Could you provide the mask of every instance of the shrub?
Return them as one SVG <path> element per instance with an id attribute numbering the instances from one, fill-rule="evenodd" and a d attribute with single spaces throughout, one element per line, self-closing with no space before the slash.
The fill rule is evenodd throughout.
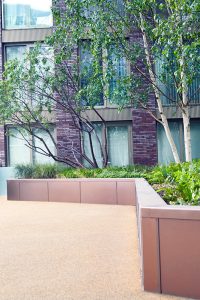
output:
<path id="1" fill-rule="evenodd" d="M 33 165 L 29 164 L 25 165 L 22 164 L 18 165 L 15 167 L 16 174 L 16 177 L 21 178 L 33 178 Z"/>
<path id="2" fill-rule="evenodd" d="M 16 172 L 16 176 L 19 178 L 31 178 L 35 179 L 40 178 L 38 179 L 47 178 L 56 178 L 58 173 L 62 171 L 64 167 L 60 165 L 56 164 L 34 164 L 36 165 L 29 164 L 25 164 L 27 165 L 20 164 L 15 167 Z"/>
<path id="3" fill-rule="evenodd" d="M 181 164 L 177 164 L 173 163 L 168 166 L 164 167 L 157 167 L 148 174 L 147 173 L 147 178 L 151 184 L 155 187 L 156 191 L 161 194 L 161 195 L 166 202 L 170 204 L 177 204 L 200 205 L 200 160 L 195 160 L 191 163 L 185 162 Z"/>

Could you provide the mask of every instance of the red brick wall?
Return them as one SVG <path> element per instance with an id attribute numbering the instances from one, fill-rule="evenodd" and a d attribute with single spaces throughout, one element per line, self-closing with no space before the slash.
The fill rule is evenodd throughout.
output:
<path id="1" fill-rule="evenodd" d="M 134 164 L 153 165 L 157 164 L 157 151 L 156 128 L 156 122 L 147 111 L 138 107 L 137 109 L 133 109 L 132 114 L 132 127 L 133 149 L 133 160 Z M 134 43 L 136 42 L 143 45 L 141 33 L 133 29 L 130 38 L 130 43 Z M 148 101 L 148 106 L 153 112 L 155 109 L 155 97 L 153 93 L 150 93 Z M 144 89 L 148 87 L 149 81 L 143 77 L 142 80 L 142 88 Z M 147 71 L 144 66 L 145 66 L 142 62 L 137 64 L 144 73 L 148 76 Z M 133 73 L 138 71 L 133 68 L 132 69 Z"/>
<path id="2" fill-rule="evenodd" d="M 157 164 L 157 153 L 156 130 L 156 121 L 150 115 L 150 114 L 143 110 L 139 109 L 135 109 L 132 114 L 133 118 L 133 133 L 133 158 L 134 164 L 153 165 Z"/>
<path id="3" fill-rule="evenodd" d="M 58 154 L 59 156 L 66 157 L 73 160 L 74 161 L 76 161 L 76 159 L 80 159 L 80 154 L 79 156 L 81 144 L 80 133 L 78 129 L 75 125 L 71 115 L 62 111 L 57 111 L 56 116 L 56 126 L 57 136 Z"/>

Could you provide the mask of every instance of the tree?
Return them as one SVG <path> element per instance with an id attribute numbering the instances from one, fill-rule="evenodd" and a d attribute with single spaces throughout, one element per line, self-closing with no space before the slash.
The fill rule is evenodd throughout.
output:
<path id="1" fill-rule="evenodd" d="M 97 132 L 95 126 L 83 113 L 88 107 L 96 113 L 104 125 L 106 124 L 96 107 L 101 101 L 102 95 L 111 103 L 117 105 L 119 109 L 123 109 L 126 105 L 139 106 L 146 110 L 159 122 L 163 125 L 176 162 L 180 162 L 180 158 L 170 130 L 167 118 L 164 113 L 163 103 L 164 99 L 180 108 L 183 116 L 186 161 L 191 161 L 190 120 L 189 112 L 193 97 L 199 93 L 199 88 L 191 93 L 191 86 L 198 74 L 199 68 L 199 33 L 198 29 L 200 5 L 198 1 L 174 0 L 158 1 L 154 0 L 144 1 L 134 0 L 130 1 L 76 0 L 54 0 L 53 12 L 55 27 L 52 35 L 45 40 L 45 44 L 53 49 L 54 53 L 53 62 L 46 54 L 41 55 L 41 45 L 36 46 L 21 62 L 15 60 L 7 64 L 4 76 L 4 80 L 0 85 L 0 93 L 1 99 L 0 108 L 2 121 L 18 125 L 24 138 L 26 138 L 24 132 L 28 132 L 40 140 L 44 147 L 38 147 L 29 143 L 27 138 L 27 145 L 44 154 L 72 166 L 83 166 L 83 158 L 91 167 L 107 166 L 108 162 L 107 142 L 103 146 Z M 58 146 L 50 133 L 49 126 L 50 120 L 44 113 L 45 109 L 51 114 L 55 108 L 70 114 L 76 127 L 81 135 L 87 133 L 90 146 L 90 154 L 86 155 L 83 146 L 78 150 L 72 146 L 74 159 L 58 156 L 51 152 L 44 139 L 37 135 L 32 128 L 33 123 L 42 128 L 49 134 L 55 146 Z M 115 65 L 129 60 L 131 68 L 129 74 L 123 71 L 121 75 Z M 149 104 L 149 96 L 154 93 L 160 118 L 155 114 L 155 108 Z M 97 162 L 94 147 L 94 138 L 100 146 L 101 159 L 102 163 Z M 127 37 L 132 32 L 137 33 L 137 39 L 130 43 Z M 106 126 L 104 126 L 104 140 L 107 141 Z M 169 90 L 169 85 L 173 92 L 173 98 Z M 78 48 L 82 49 L 77 57 Z M 79 59 L 83 53 L 84 59 Z"/>
<path id="2" fill-rule="evenodd" d="M 5 67 L 4 80 L 0 82 L 0 96 L 1 100 L 0 105 L 1 117 L 1 121 L 7 124 L 11 124 L 17 127 L 17 134 L 20 133 L 20 138 L 26 141 L 26 146 L 41 154 L 52 158 L 58 162 L 64 163 L 72 167 L 84 167 L 84 163 L 89 167 L 97 168 L 108 165 L 108 156 L 106 144 L 102 144 L 101 140 L 97 134 L 95 126 L 83 113 L 86 108 L 83 102 L 87 101 L 89 106 L 89 97 L 86 90 L 90 88 L 88 84 L 80 89 L 80 77 L 86 81 L 88 73 L 92 76 L 91 71 L 92 65 L 86 65 L 81 72 L 76 71 L 77 65 L 70 66 L 69 62 L 74 50 L 65 48 L 65 60 L 60 60 L 60 54 L 52 55 L 53 49 L 41 44 L 37 44 L 30 52 L 25 54 L 21 61 L 16 59 L 8 62 Z M 82 144 L 79 148 L 71 143 L 71 151 L 74 157 L 59 155 L 59 151 L 54 153 L 52 145 L 58 150 L 59 146 L 54 136 L 51 131 L 53 114 L 55 111 L 69 114 L 79 135 L 84 134 L 89 141 L 89 150 L 86 154 Z M 94 142 L 98 143 L 101 156 L 101 161 L 97 161 L 93 144 Z M 94 107 L 91 107 L 104 124 L 105 121 Z M 46 135 L 42 138 L 38 129 L 42 130 Z M 16 136 L 16 130 L 11 130 L 11 134 Z M 104 130 L 105 139 L 107 139 L 106 132 Z M 38 141 L 33 143 L 33 138 Z"/>
<path id="3" fill-rule="evenodd" d="M 130 102 L 136 105 L 139 103 L 143 108 L 147 109 L 152 116 L 163 125 L 168 140 L 171 147 L 175 162 L 180 162 L 180 158 L 170 130 L 167 118 L 164 112 L 163 103 L 163 99 L 174 105 L 181 110 L 184 130 L 184 140 L 186 161 L 191 161 L 190 111 L 190 107 L 199 93 L 199 83 L 196 78 L 199 76 L 199 55 L 200 41 L 199 37 L 200 13 L 200 4 L 198 0 L 166 0 L 160 1 L 156 0 L 140 1 L 136 0 L 128 1 L 115 1 L 90 0 L 78 1 L 73 0 L 64 2 L 65 9 L 62 12 L 63 23 L 60 29 L 67 38 L 71 33 L 73 34 L 75 28 L 79 39 L 84 37 L 86 33 L 93 41 L 94 49 L 100 45 L 104 48 L 108 49 L 114 45 L 118 50 L 118 55 L 124 55 L 130 62 L 132 67 L 129 78 L 126 78 L 121 86 L 125 85 L 125 89 L 119 88 L 114 96 L 119 95 L 119 91 L 126 90 L 126 88 L 130 88 L 129 92 Z M 158 109 L 160 116 L 159 120 L 147 103 L 148 95 L 152 89 L 154 92 Z M 139 33 L 141 37 L 133 43 L 127 43 L 126 34 L 134 31 Z M 56 17 L 58 28 L 61 16 L 59 7 L 56 12 Z M 146 86 L 146 93 L 141 93 L 144 83 L 144 79 L 149 83 L 149 87 Z M 194 81 L 198 82 L 196 90 L 194 88 Z M 111 70 L 107 69 L 108 80 L 109 82 L 109 74 Z M 122 107 L 124 103 L 115 102 Z M 160 69 L 157 68 L 160 62 Z M 122 83 L 121 78 L 118 84 Z"/>

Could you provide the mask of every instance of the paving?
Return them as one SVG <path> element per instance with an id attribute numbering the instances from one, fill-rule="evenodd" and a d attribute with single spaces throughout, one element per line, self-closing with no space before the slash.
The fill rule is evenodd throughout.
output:
<path id="1" fill-rule="evenodd" d="M 130 206 L 96 205 L 60 203 L 7 201 L 1 197 L 0 202 L 0 300 L 106 300 L 163 299 L 185 299 L 169 296 L 142 292 L 140 272 L 135 208 Z"/>

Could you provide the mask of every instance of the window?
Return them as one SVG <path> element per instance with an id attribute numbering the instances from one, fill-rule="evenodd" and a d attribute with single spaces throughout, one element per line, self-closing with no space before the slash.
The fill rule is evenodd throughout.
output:
<path id="1" fill-rule="evenodd" d="M 41 76 L 39 80 L 35 82 L 35 89 L 33 93 L 29 92 L 30 96 L 28 100 L 27 93 L 23 93 L 23 89 L 22 88 L 20 94 L 22 98 L 26 98 L 27 102 L 29 100 L 32 101 L 32 104 L 36 103 L 36 100 L 42 100 L 46 98 L 41 96 L 43 94 L 41 89 L 40 88 L 44 87 L 44 82 L 48 75 L 50 75 L 50 76 L 54 74 L 54 56 L 53 49 L 43 44 L 40 48 L 39 50 L 39 54 L 37 58 L 38 60 L 38 64 L 36 65 L 36 69 L 37 73 Z M 7 61 L 15 59 L 22 60 L 25 54 L 33 50 L 34 48 L 34 44 L 18 45 L 14 44 L 16 45 L 5 45 L 5 61 Z M 47 95 L 51 93 L 47 86 L 45 89 Z M 45 57 L 45 64 L 44 66 L 43 62 Z M 28 69 L 30 66 L 30 62 L 27 67 Z"/>
<path id="2" fill-rule="evenodd" d="M 107 130 L 108 132 L 108 152 L 110 165 L 115 166 L 125 166 L 129 165 L 129 139 L 128 126 L 124 125 L 119 126 L 115 126 L 111 125 L 113 126 L 108 126 Z"/>
<path id="3" fill-rule="evenodd" d="M 82 40 L 80 44 L 79 50 L 80 64 L 80 86 L 82 90 L 81 101 L 86 106 L 90 104 L 90 105 L 101 106 L 103 105 L 103 96 L 102 89 L 103 91 L 102 84 L 100 78 L 100 76 L 102 72 L 101 49 L 99 51 L 99 58 L 98 62 L 96 62 L 91 52 L 91 42 L 88 40 Z M 95 67 L 99 67 L 99 76 L 95 78 Z M 94 96 L 91 100 L 91 94 L 96 96 Z M 93 81 L 93 80 L 95 80 L 95 85 Z"/>
<path id="4" fill-rule="evenodd" d="M 22 60 L 25 54 L 26 53 L 32 51 L 33 47 L 34 49 L 34 44 L 27 44 L 23 45 L 21 44 L 19 45 L 16 44 L 12 45 L 5 45 L 5 60 L 7 61 L 15 59 Z M 39 60 L 42 60 L 42 58 L 46 57 L 48 61 L 52 62 L 53 60 L 53 49 L 43 44 L 40 49 L 40 55 Z"/>
<path id="5" fill-rule="evenodd" d="M 128 104 L 129 98 L 127 91 L 125 82 L 122 80 L 129 76 L 129 65 L 126 59 L 115 46 L 110 46 L 109 49 L 99 49 L 99 61 L 95 61 L 91 51 L 91 40 L 82 40 L 79 47 L 80 69 L 79 67 L 80 75 L 80 86 L 82 90 L 82 102 L 84 105 L 91 104 L 87 106 L 110 106 L 115 103 L 117 104 L 124 103 Z M 106 74 L 109 81 L 108 86 L 102 86 L 102 77 Z M 96 73 L 99 74 L 94 77 L 92 75 Z M 91 100 L 91 94 L 95 95 Z M 108 100 L 105 94 L 108 94 Z M 98 73 L 97 68 L 99 68 Z M 93 78 L 95 82 L 94 85 Z"/>
<path id="6" fill-rule="evenodd" d="M 105 12 L 109 13 L 110 9 L 111 10 L 116 13 L 116 18 L 120 17 L 125 15 L 125 10 L 124 1 L 122 0 L 105 0 L 102 7 Z M 95 21 L 96 18 L 98 18 L 98 7 L 94 5 L 83 6 L 83 14 L 82 14 L 84 17 L 93 19 Z M 82 2 L 85 4 L 83 0 L 79 0 Z"/>
<path id="7" fill-rule="evenodd" d="M 172 62 L 171 66 L 172 65 L 170 70 L 164 70 L 164 63 L 165 63 L 163 59 L 157 59 L 156 62 L 155 67 L 155 71 L 157 75 L 158 84 L 162 92 L 161 98 L 163 105 L 168 106 L 175 105 L 177 101 L 179 101 L 177 90 L 174 79 L 173 78 L 173 72 L 175 72 L 175 63 Z M 194 80 L 193 81 L 189 87 L 188 95 L 190 103 L 193 104 L 199 104 L 200 102 L 200 93 L 199 89 L 200 85 L 200 73 L 195 76 Z"/>
<path id="8" fill-rule="evenodd" d="M 157 132 L 158 154 L 158 163 L 163 164 L 167 164 L 173 161 L 174 161 L 171 149 L 164 130 L 163 126 L 160 124 L 158 124 L 157 128 Z M 181 120 L 179 120 L 171 121 L 173 120 L 169 121 L 169 126 L 176 145 L 177 147 L 178 152 L 182 161 L 185 159 L 184 146 L 183 124 Z M 200 127 L 200 121 L 198 120 L 192 119 L 191 122 L 191 139 L 192 155 L 192 159 L 199 158 L 200 158 L 200 141 L 199 137 Z"/>
<path id="9" fill-rule="evenodd" d="M 106 125 L 107 134 L 108 150 L 108 158 L 110 166 L 126 166 L 132 163 L 131 138 L 131 124 L 125 122 L 117 123 L 111 122 Z M 96 134 L 93 134 L 92 139 L 93 143 L 93 147 L 96 159 L 98 163 L 99 167 L 102 167 L 102 161 L 101 150 L 99 142 L 100 141 L 104 148 L 105 143 L 103 133 L 103 124 L 97 123 L 95 127 Z M 83 144 L 85 153 L 88 157 L 92 159 L 91 152 L 88 135 L 87 133 L 83 133 Z M 88 163 L 85 164 L 89 167 Z M 96 136 L 100 139 L 98 140 Z"/>
<path id="10" fill-rule="evenodd" d="M 25 142 L 17 129 L 14 128 L 9 130 L 8 143 L 9 166 L 13 166 L 17 164 L 23 164 L 30 163 L 31 161 L 31 154 L 29 148 L 25 146 Z"/>
<path id="11" fill-rule="evenodd" d="M 8 131 L 8 162 L 9 166 L 13 166 L 17 164 L 38 163 L 53 163 L 54 161 L 51 157 L 45 156 L 41 154 L 36 152 L 25 145 L 27 144 L 26 139 L 30 141 L 31 144 L 35 146 L 45 150 L 45 146 L 44 145 L 41 141 L 34 137 L 32 137 L 25 132 L 22 135 L 20 132 L 17 128 L 9 128 Z M 34 129 L 34 130 L 36 134 L 44 139 L 47 145 L 54 155 L 56 152 L 55 147 L 52 140 L 51 139 L 47 132 L 41 129 L 37 128 Z M 54 129 L 52 126 L 51 131 L 51 133 L 54 134 Z"/>
<path id="12" fill-rule="evenodd" d="M 26 48 L 27 47 L 23 45 L 21 46 L 6 46 L 5 49 L 6 61 L 17 59 L 19 60 L 23 59 L 24 53 L 25 55 Z"/>
<path id="13" fill-rule="evenodd" d="M 39 28 L 50 27 L 53 25 L 51 9 L 52 1 L 50 0 L 41 0 L 43 1 L 35 0 L 3 0 L 3 23 L 5 29 L 12 29 L 35 28 Z"/>
<path id="14" fill-rule="evenodd" d="M 111 73 L 111 77 L 109 83 L 109 103 L 115 102 L 114 103 L 122 102 L 126 101 L 127 94 L 126 91 L 125 84 L 123 81 L 124 78 L 128 76 L 128 63 L 126 57 L 120 55 L 119 50 L 117 50 L 115 46 L 111 46 L 108 50 L 108 62 L 109 70 Z M 117 96 L 115 95 L 115 91 L 117 91 Z M 121 100 L 116 99 L 118 96 Z"/>
<path id="15" fill-rule="evenodd" d="M 163 127 L 161 124 L 157 124 L 157 134 L 158 154 L 158 163 L 161 164 L 168 164 L 172 161 L 174 161 L 172 152 L 168 141 Z M 169 121 L 169 126 L 175 143 L 181 160 L 183 160 L 184 156 L 183 150 L 184 152 L 183 141 L 183 130 L 182 125 L 180 121 Z"/>
<path id="16" fill-rule="evenodd" d="M 96 123 L 98 124 L 95 124 L 95 133 L 92 133 L 92 138 L 93 148 L 95 156 L 97 162 L 99 167 L 101 167 L 103 166 L 102 161 L 101 149 L 102 139 L 102 126 L 100 123 Z M 89 141 L 89 136 L 87 132 L 83 131 L 83 145 L 85 153 L 91 160 L 92 158 L 91 149 Z M 87 167 L 91 167 L 89 163 L 86 160 L 85 162 L 85 166 Z"/>
<path id="17" fill-rule="evenodd" d="M 120 17 L 125 15 L 125 4 L 123 0 L 106 0 L 104 4 L 105 5 L 105 9 L 109 12 L 112 8 L 112 11 L 116 13 L 116 17 Z"/>

